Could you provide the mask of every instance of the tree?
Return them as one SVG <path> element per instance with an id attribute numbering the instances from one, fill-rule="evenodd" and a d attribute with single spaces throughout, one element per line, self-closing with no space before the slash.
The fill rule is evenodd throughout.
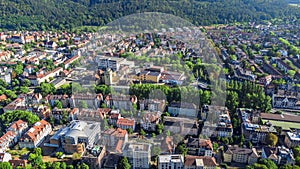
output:
<path id="1" fill-rule="evenodd" d="M 143 139 L 145 137 L 146 133 L 142 128 L 139 134 L 142 136 Z"/>
<path id="2" fill-rule="evenodd" d="M 17 64 L 14 70 L 16 72 L 16 76 L 17 74 L 18 76 L 22 74 L 23 72 L 23 66 L 20 62 L 20 64 Z"/>
<path id="3" fill-rule="evenodd" d="M 43 96 L 48 96 L 46 95 L 55 93 L 56 89 L 53 84 L 49 83 L 51 84 L 47 83 L 44 83 L 44 81 L 39 88 L 41 93 Z"/>
<path id="4" fill-rule="evenodd" d="M 72 159 L 75 160 L 77 160 L 81 158 L 81 154 L 77 153 L 73 153 L 72 155 Z"/>
<path id="5" fill-rule="evenodd" d="M 271 146 L 275 146 L 276 145 L 278 141 L 278 137 L 274 134 L 272 133 L 268 133 L 265 140 L 266 143 Z"/>
<path id="6" fill-rule="evenodd" d="M 287 73 L 289 76 L 293 78 L 296 72 L 297 71 L 292 70 L 288 70 Z"/>
<path id="7" fill-rule="evenodd" d="M 160 147 L 158 146 L 152 146 L 151 151 L 151 156 L 158 157 L 156 156 L 160 155 L 161 151 Z"/>
<path id="8" fill-rule="evenodd" d="M 62 109 L 62 102 L 58 101 L 60 100 L 55 100 L 54 103 L 54 107 L 59 108 L 57 109 Z"/>
<path id="9" fill-rule="evenodd" d="M 157 124 L 156 127 L 156 132 L 160 134 L 162 133 L 164 126 L 163 124 Z"/>
<path id="10" fill-rule="evenodd" d="M 61 158 L 63 156 L 63 152 L 56 152 L 55 155 L 57 158 Z"/>
<path id="11" fill-rule="evenodd" d="M 182 144 L 177 147 L 178 153 L 182 154 L 184 157 L 186 155 L 188 150 L 187 149 L 184 144 Z"/>
<path id="12" fill-rule="evenodd" d="M 116 168 L 121 169 L 130 169 L 131 167 L 131 166 L 128 161 L 127 157 L 123 156 L 125 157 L 122 157 L 118 163 L 118 167 Z"/>
<path id="13" fill-rule="evenodd" d="M 132 128 L 127 128 L 127 130 L 128 134 L 132 134 L 133 132 Z"/>
<path id="14" fill-rule="evenodd" d="M 86 101 L 81 101 L 83 100 L 79 101 L 78 106 L 80 108 L 88 108 L 88 105 Z"/>
<path id="15" fill-rule="evenodd" d="M 0 168 L 3 169 L 12 169 L 12 167 L 10 163 L 8 162 L 0 162 Z"/>
<path id="16" fill-rule="evenodd" d="M 219 146 L 217 143 L 213 143 L 213 151 L 217 151 L 217 150 Z"/>

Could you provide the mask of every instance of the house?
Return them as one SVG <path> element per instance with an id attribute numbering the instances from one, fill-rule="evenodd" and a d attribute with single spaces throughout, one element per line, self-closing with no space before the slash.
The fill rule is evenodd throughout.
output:
<path id="1" fill-rule="evenodd" d="M 101 143 L 104 145 L 106 145 L 108 150 L 113 151 L 120 153 L 124 145 L 127 143 L 128 139 L 128 134 L 126 130 L 122 130 L 121 128 L 113 129 L 112 127 L 101 132 L 102 137 L 101 139 Z"/>
<path id="2" fill-rule="evenodd" d="M 161 149 L 161 154 L 173 154 L 175 151 L 175 144 L 173 142 L 172 138 L 170 136 L 166 136 L 161 142 L 161 147 L 160 145 Z"/>
<path id="3" fill-rule="evenodd" d="M 79 60 L 80 57 L 78 56 L 73 56 L 73 57 L 65 61 L 64 64 L 65 66 L 64 67 L 65 69 L 69 68 L 71 64 L 78 60 Z"/>
<path id="4" fill-rule="evenodd" d="M 296 132 L 286 132 L 285 139 L 284 138 L 284 143 L 288 148 L 297 147 L 295 146 L 300 146 L 300 134 Z"/>
<path id="5" fill-rule="evenodd" d="M 295 109 L 300 110 L 300 102 L 299 97 L 298 97 L 291 95 L 287 95 L 275 94 L 276 93 L 272 94 L 272 107 L 276 108 L 287 109 Z"/>
<path id="6" fill-rule="evenodd" d="M 259 156 L 255 148 L 250 149 L 246 148 L 242 148 L 235 146 L 233 146 L 233 147 L 229 145 L 230 146 L 225 146 L 225 148 L 223 154 L 224 162 L 229 162 L 227 163 L 235 162 L 239 163 L 248 164 L 250 165 L 257 162 L 259 157 Z"/>
<path id="7" fill-rule="evenodd" d="M 27 130 L 28 128 L 28 123 L 21 120 L 19 120 L 14 122 L 8 127 L 7 131 L 11 131 L 15 133 L 16 133 L 17 137 L 18 140 Z"/>
<path id="8" fill-rule="evenodd" d="M 15 159 L 11 160 L 9 160 L 9 162 L 13 169 L 14 168 L 15 169 L 19 167 L 24 168 L 27 164 L 27 160 Z"/>
<path id="9" fill-rule="evenodd" d="M 253 143 L 266 143 L 265 141 L 266 137 L 268 134 L 269 133 L 277 134 L 277 130 L 273 126 L 269 125 L 261 125 L 249 123 L 244 123 L 246 122 L 242 123 L 242 132 L 247 140 L 251 141 Z"/>
<path id="10" fill-rule="evenodd" d="M 4 152 L 10 147 L 16 144 L 27 129 L 28 127 L 27 123 L 21 120 L 19 120 L 14 122 L 7 128 L 7 132 L 2 136 L 1 135 L 0 142 L 0 147 L 2 151 L 3 152 Z"/>
<path id="11" fill-rule="evenodd" d="M 174 116 L 187 117 L 191 117 L 196 118 L 198 115 L 199 108 L 194 104 L 193 103 L 179 102 L 172 102 L 168 107 L 168 113 L 170 113 L 170 115 Z"/>
<path id="12" fill-rule="evenodd" d="M 223 113 L 219 115 L 218 120 L 217 129 L 216 127 L 217 135 L 220 137 L 232 137 L 233 131 L 233 130 L 230 117 L 228 111 L 227 111 L 223 112 Z"/>
<path id="13" fill-rule="evenodd" d="M 143 100 L 139 100 L 139 104 L 140 110 L 145 110 L 157 112 L 157 111 L 162 112 L 164 112 L 166 103 L 165 104 L 165 100 L 151 99 L 145 99 Z"/>
<path id="14" fill-rule="evenodd" d="M 7 131 L 4 135 L 1 136 L 0 141 L 0 149 L 3 153 L 4 152 L 10 147 L 17 143 L 18 139 L 17 141 L 17 134 L 11 131 Z"/>
<path id="15" fill-rule="evenodd" d="M 104 160 L 102 159 L 105 157 L 106 153 L 106 146 L 101 146 L 95 145 L 90 149 L 86 151 L 85 152 L 81 158 L 81 161 L 86 164 L 91 168 L 101 168 L 102 165 Z"/>
<path id="16" fill-rule="evenodd" d="M 271 83 L 272 79 L 272 75 L 269 75 L 259 78 L 259 83 L 264 85 L 265 86 L 269 85 Z"/>
<path id="17" fill-rule="evenodd" d="M 214 157 L 204 156 L 193 156 L 187 155 L 186 157 L 185 155 L 184 169 L 216 169 L 218 168 L 218 165 Z"/>
<path id="18" fill-rule="evenodd" d="M 26 101 L 25 103 L 25 98 L 20 98 L 22 97 L 18 98 L 13 101 L 4 107 L 3 106 L 3 110 L 4 112 L 16 110 L 27 110 Z"/>
<path id="19" fill-rule="evenodd" d="M 113 110 L 109 113 L 107 117 L 108 121 L 109 124 L 114 126 L 118 125 L 117 124 L 118 119 L 122 118 L 120 113 L 118 109 L 117 110 Z"/>
<path id="20" fill-rule="evenodd" d="M 124 148 L 123 150 L 123 154 L 128 160 L 131 165 L 132 169 L 145 169 L 150 167 L 151 157 L 151 144 L 145 143 L 127 143 Z"/>
<path id="21" fill-rule="evenodd" d="M 51 125 L 47 121 L 43 120 L 40 121 L 35 123 L 25 134 L 20 140 L 19 143 L 20 148 L 35 148 L 39 146 L 44 140 L 46 136 L 47 136 L 51 133 L 52 129 Z"/>
<path id="22" fill-rule="evenodd" d="M 270 147 L 263 147 L 262 149 L 262 153 L 261 158 L 264 159 L 268 158 L 268 159 L 272 160 L 275 164 L 280 165 L 284 165 L 288 164 L 293 166 L 295 164 L 295 160 L 294 158 L 292 149 L 289 149 L 283 146 L 279 146 L 274 148 Z"/>
<path id="23" fill-rule="evenodd" d="M 122 109 L 126 111 L 133 111 L 133 104 L 136 104 L 137 102 L 137 98 L 136 96 L 124 95 L 109 95 L 105 98 L 104 102 L 106 105 L 108 107 L 116 109 Z"/>
<path id="24" fill-rule="evenodd" d="M 210 139 L 205 139 L 195 138 L 189 137 L 187 140 L 186 146 L 188 150 L 188 154 L 192 155 L 201 156 L 213 156 L 212 151 L 213 153 L 212 141 L 211 143 Z"/>
<path id="25" fill-rule="evenodd" d="M 86 103 L 88 108 L 90 108 L 95 109 L 100 108 L 101 104 L 101 98 L 97 97 L 97 95 L 95 94 L 81 94 L 77 93 L 79 94 L 73 94 L 69 100 L 70 104 L 71 107 L 75 107 L 82 108 L 84 107 L 80 107 L 82 102 Z"/>
<path id="26" fill-rule="evenodd" d="M 157 163 L 158 169 L 182 169 L 184 165 L 184 157 L 181 155 L 173 154 L 175 155 L 159 155 L 158 158 Z"/>
<path id="27" fill-rule="evenodd" d="M 134 131 L 135 129 L 135 124 L 136 126 L 135 121 L 134 119 L 121 118 L 117 120 L 117 127 L 122 129 L 127 130 L 129 128 L 133 129 L 131 130 Z"/>
<path id="28" fill-rule="evenodd" d="M 76 114 L 76 118 L 79 120 L 86 121 L 94 121 L 99 122 L 99 120 L 103 120 L 106 115 L 107 114 L 112 110 L 108 108 L 100 108 L 95 110 L 93 109 L 82 109 Z"/>
<path id="29" fill-rule="evenodd" d="M 67 153 L 71 154 L 75 152 L 80 153 L 84 152 L 85 151 L 85 147 L 93 147 L 98 141 L 100 137 L 100 122 L 96 122 L 84 121 L 75 120 L 71 122 L 67 125 L 67 126 L 58 130 L 50 139 L 50 146 L 55 147 L 59 147 L 63 148 L 64 152 Z"/>
<path id="30" fill-rule="evenodd" d="M 57 48 L 57 46 L 58 46 L 56 42 L 52 41 L 47 41 L 44 43 L 44 47 L 47 49 L 53 50 Z"/>
<path id="31" fill-rule="evenodd" d="M 161 112 L 145 112 L 145 113 L 141 119 L 140 122 L 141 129 L 142 127 L 144 130 L 151 131 L 155 131 L 156 129 L 156 125 L 159 123 L 161 115 Z"/>
<path id="32" fill-rule="evenodd" d="M 12 160 L 12 158 L 11 154 L 7 153 L 0 153 L 0 162 L 10 162 L 8 161 Z"/>
<path id="33" fill-rule="evenodd" d="M 197 121 L 188 118 L 172 117 L 164 117 L 164 123 L 163 121 L 164 126 L 164 130 L 168 131 L 168 129 L 171 133 L 175 133 L 189 135 L 198 135 L 199 129 L 199 125 Z"/>

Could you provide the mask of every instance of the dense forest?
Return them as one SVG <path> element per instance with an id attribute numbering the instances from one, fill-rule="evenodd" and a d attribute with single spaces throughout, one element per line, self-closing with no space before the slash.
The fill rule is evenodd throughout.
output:
<path id="1" fill-rule="evenodd" d="M 287 15 L 291 18 L 300 18 L 300 11 L 297 7 L 289 5 L 287 1 L 277 0 L 121 0 L 38 0 L 2 0 L 0 3 L 0 29 L 5 30 L 20 30 L 24 29 L 31 30 L 71 29 L 76 27 L 87 26 L 100 26 L 126 15 L 142 12 L 160 12 L 172 14 L 181 17 L 190 21 L 196 25 L 206 25 L 227 23 L 238 22 L 257 21 L 257 22 L 274 18 L 286 18 Z"/>

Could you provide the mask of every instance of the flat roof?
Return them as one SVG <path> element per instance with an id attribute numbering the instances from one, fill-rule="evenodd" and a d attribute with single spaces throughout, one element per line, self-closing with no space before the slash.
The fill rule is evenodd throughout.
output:
<path id="1" fill-rule="evenodd" d="M 293 122 L 300 122 L 300 116 L 287 114 L 279 114 L 265 113 L 261 113 L 261 118 L 264 120 L 271 120 L 278 121 Z"/>

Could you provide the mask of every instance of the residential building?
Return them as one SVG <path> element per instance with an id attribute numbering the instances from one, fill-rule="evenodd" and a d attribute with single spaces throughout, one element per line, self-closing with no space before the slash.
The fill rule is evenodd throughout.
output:
<path id="1" fill-rule="evenodd" d="M 27 164 L 27 160 L 15 159 L 11 160 L 9 160 L 9 162 L 11 165 L 13 169 L 16 169 L 18 167 L 25 168 L 25 167 Z"/>
<path id="2" fill-rule="evenodd" d="M 225 112 L 219 115 L 218 120 L 219 120 L 217 125 L 216 132 L 217 130 L 217 135 L 220 137 L 232 137 L 233 131 L 233 130 L 230 117 L 228 111 Z"/>
<path id="3" fill-rule="evenodd" d="M 255 148 L 250 149 L 246 148 L 242 148 L 235 146 L 225 146 L 225 148 L 223 154 L 224 162 L 230 162 L 228 163 L 234 162 L 247 164 L 251 164 L 250 165 L 258 161 L 259 156 Z"/>
<path id="4" fill-rule="evenodd" d="M 126 144 L 123 150 L 123 155 L 127 157 L 129 162 L 130 162 L 132 169 L 147 169 L 150 167 L 151 157 L 151 145 L 146 143 L 128 143 L 130 144 Z"/>
<path id="5" fill-rule="evenodd" d="M 18 98 L 13 101 L 4 107 L 3 106 L 3 110 L 4 112 L 8 111 L 19 110 L 27 110 L 27 108 L 26 104 L 25 99 L 20 97 L 21 98 Z"/>
<path id="6" fill-rule="evenodd" d="M 164 120 L 164 130 L 168 131 L 168 130 L 172 133 L 182 134 L 187 135 L 198 135 L 199 129 L 199 125 L 197 121 L 192 119 L 187 118 L 175 117 L 166 117 L 165 115 Z"/>
<path id="7" fill-rule="evenodd" d="M 196 105 L 192 103 L 180 102 L 172 102 L 168 107 L 168 113 L 173 116 L 186 117 L 191 117 L 196 118 L 198 115 L 199 109 Z"/>
<path id="8" fill-rule="evenodd" d="M 95 122 L 74 120 L 64 128 L 59 129 L 50 139 L 50 146 L 57 147 L 62 147 L 66 153 L 71 153 L 71 154 L 75 152 L 80 153 L 84 152 L 84 147 L 93 147 L 95 143 L 97 143 L 100 137 L 100 124 L 99 122 Z"/>
<path id="9" fill-rule="evenodd" d="M 73 94 L 69 100 L 70 104 L 71 107 L 75 107 L 80 108 L 82 107 L 79 107 L 82 102 L 86 103 L 88 108 L 92 109 L 96 109 L 100 108 L 101 104 L 101 97 L 97 97 L 97 95 L 95 94 Z"/>
<path id="10" fill-rule="evenodd" d="M 175 155 L 159 155 L 158 158 L 157 162 L 158 168 L 159 169 L 183 169 L 184 165 L 184 157 L 181 155 L 173 154 Z"/>
<path id="11" fill-rule="evenodd" d="M 294 165 L 295 163 L 295 161 L 292 149 L 289 149 L 283 146 L 279 146 L 274 148 L 270 147 L 263 147 L 262 149 L 262 153 L 261 158 L 264 159 L 268 158 L 268 159 L 272 160 L 275 164 L 280 165 L 287 165 L 285 164 Z"/>
<path id="12" fill-rule="evenodd" d="M 165 100 L 151 99 L 145 99 L 143 100 L 139 100 L 139 104 L 140 110 L 145 110 L 157 112 L 157 111 L 162 112 L 164 112 L 165 108 L 166 105 Z"/>
<path id="13" fill-rule="evenodd" d="M 125 58 L 109 57 L 104 56 L 100 56 L 96 58 L 96 63 L 98 63 L 99 70 L 100 69 L 101 69 L 105 70 L 109 68 L 113 71 L 117 71 L 119 70 L 121 65 L 126 63 L 126 59 Z"/>
<path id="14" fill-rule="evenodd" d="M 140 125 L 142 129 L 149 131 L 155 131 L 156 129 L 156 125 L 159 123 L 161 115 L 161 112 L 143 112 L 145 113 L 141 119 L 140 121 Z"/>
<path id="15" fill-rule="evenodd" d="M 19 147 L 22 148 L 35 148 L 37 147 L 44 141 L 45 137 L 49 135 L 52 130 L 51 124 L 44 120 L 42 120 L 40 121 L 35 123 L 25 134 L 20 140 L 19 143 Z"/>
<path id="16" fill-rule="evenodd" d="M 16 133 L 17 137 L 17 139 L 21 138 L 22 135 L 27 131 L 28 127 L 28 123 L 21 120 L 19 120 L 14 122 L 8 127 L 7 131 L 11 131 L 15 133 Z"/>
<path id="17" fill-rule="evenodd" d="M 172 138 L 170 136 L 166 136 L 161 142 L 160 146 L 161 148 L 161 152 L 162 156 L 164 154 L 173 154 L 175 151 L 175 146 L 176 146 L 173 142 Z"/>
<path id="18" fill-rule="evenodd" d="M 128 134 L 126 130 L 122 130 L 121 128 L 113 129 L 112 127 L 101 132 L 101 144 L 106 145 L 107 149 L 107 150 L 112 151 L 118 152 L 120 153 L 123 147 L 128 141 Z"/>
<path id="19" fill-rule="evenodd" d="M 184 169 L 217 169 L 218 167 L 218 165 L 214 157 L 204 156 L 191 156 L 187 155 L 186 157 L 185 155 Z"/>
<path id="20" fill-rule="evenodd" d="M 17 143 L 18 139 L 17 141 L 17 134 L 11 131 L 6 132 L 4 135 L 1 136 L 0 141 L 0 147 L 2 152 L 4 152 L 10 147 Z"/>
<path id="21" fill-rule="evenodd" d="M 122 128 L 120 129 L 127 130 L 129 128 L 131 128 L 134 132 L 135 128 L 135 124 L 136 126 L 135 119 L 134 119 L 121 118 L 117 120 L 117 127 Z"/>
<path id="22" fill-rule="evenodd" d="M 286 132 L 285 138 L 284 140 L 284 144 L 289 148 L 295 147 L 296 146 L 300 146 L 300 134 L 296 132 Z"/>
<path id="23" fill-rule="evenodd" d="M 188 154 L 192 155 L 201 156 L 213 156 L 213 152 L 212 141 L 211 143 L 210 139 L 205 139 L 195 138 L 189 137 L 187 141 L 186 146 L 188 150 Z"/>
<path id="24" fill-rule="evenodd" d="M 23 120 L 19 120 L 14 122 L 7 128 L 7 132 L 3 135 L 1 136 L 0 141 L 0 149 L 4 152 L 10 147 L 16 144 L 24 133 L 27 131 L 28 127 L 28 126 L 27 122 L 21 121 Z"/>
<path id="25" fill-rule="evenodd" d="M 10 162 L 8 161 L 12 160 L 12 158 L 11 154 L 7 153 L 0 153 L 0 162 Z"/>
<path id="26" fill-rule="evenodd" d="M 265 139 L 269 132 L 270 133 L 276 134 L 277 130 L 273 126 L 269 125 L 261 125 L 249 123 L 243 122 L 242 125 L 241 130 L 244 135 L 246 139 L 247 140 L 251 141 L 253 143 L 265 143 Z"/>
<path id="27" fill-rule="evenodd" d="M 106 148 L 105 146 L 101 146 L 95 145 L 90 149 L 86 151 L 85 152 L 81 158 L 81 161 L 88 165 L 91 168 L 96 169 L 101 168 L 103 163 L 103 159 L 106 154 Z"/>

